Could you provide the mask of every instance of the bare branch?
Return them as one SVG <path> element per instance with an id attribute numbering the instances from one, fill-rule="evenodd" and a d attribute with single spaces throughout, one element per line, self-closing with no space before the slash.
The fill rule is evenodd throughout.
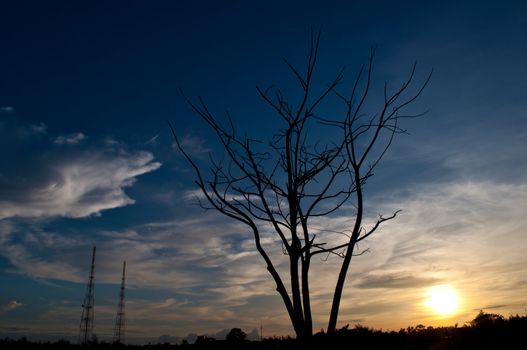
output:
<path id="1" fill-rule="evenodd" d="M 368 237 L 377 230 L 378 227 L 383 223 L 390 220 L 394 219 L 401 210 L 396 210 L 391 216 L 387 217 L 386 218 L 379 214 L 379 218 L 373 227 L 366 233 L 360 237 L 356 240 L 357 243 Z"/>

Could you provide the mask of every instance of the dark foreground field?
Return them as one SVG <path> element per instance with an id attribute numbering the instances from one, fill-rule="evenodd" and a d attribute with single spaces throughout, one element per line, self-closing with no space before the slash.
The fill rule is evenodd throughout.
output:
<path id="1" fill-rule="evenodd" d="M 341 329 L 334 336 L 328 336 L 322 333 L 317 333 L 308 343 L 288 338 L 268 338 L 261 341 L 249 341 L 238 338 L 227 340 L 217 340 L 202 336 L 193 344 L 152 344 L 137 346 L 103 343 L 95 343 L 85 346 L 71 344 L 66 341 L 58 341 L 54 343 L 37 343 L 29 342 L 25 339 L 13 340 L 8 339 L 0 340 L 0 349 L 129 349 L 140 349 L 144 350 L 163 349 L 251 349 L 259 350 L 276 349 L 343 349 L 366 350 L 389 349 L 414 350 L 420 349 L 433 350 L 511 349 L 527 349 L 527 316 L 511 316 L 507 318 L 494 314 L 481 313 L 469 324 L 459 327 L 444 327 L 436 328 L 419 325 L 398 331 L 387 332 L 368 328 L 358 325 L 353 328 L 345 327 Z"/>

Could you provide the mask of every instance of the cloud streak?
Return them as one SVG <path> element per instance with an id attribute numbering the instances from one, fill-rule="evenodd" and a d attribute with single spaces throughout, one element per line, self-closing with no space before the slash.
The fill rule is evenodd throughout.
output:
<path id="1" fill-rule="evenodd" d="M 362 278 L 359 283 L 354 284 L 356 288 L 370 289 L 387 288 L 396 289 L 419 288 L 429 286 L 438 283 L 439 279 L 418 277 L 399 273 L 368 275 Z"/>

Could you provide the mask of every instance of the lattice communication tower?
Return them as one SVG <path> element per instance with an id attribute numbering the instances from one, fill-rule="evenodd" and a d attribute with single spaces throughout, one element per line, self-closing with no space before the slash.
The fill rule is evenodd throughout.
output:
<path id="1" fill-rule="evenodd" d="M 94 266 L 95 260 L 96 248 L 94 245 L 93 250 L 91 264 L 89 279 L 86 291 L 84 302 L 82 306 L 82 312 L 79 330 L 79 336 L 78 340 L 79 344 L 87 344 L 91 339 L 93 334 L 94 320 Z"/>
<path id="2" fill-rule="evenodd" d="M 125 329 L 125 281 L 126 261 L 123 261 L 122 278 L 120 290 L 119 301 L 117 309 L 117 312 L 115 324 L 113 342 L 116 343 L 124 343 Z"/>

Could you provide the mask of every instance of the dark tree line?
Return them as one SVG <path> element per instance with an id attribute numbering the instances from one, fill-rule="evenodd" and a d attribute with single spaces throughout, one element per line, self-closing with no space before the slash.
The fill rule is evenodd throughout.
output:
<path id="1" fill-rule="evenodd" d="M 527 332 L 527 316 L 511 316 L 507 318 L 497 314 L 480 312 L 472 321 L 463 326 L 441 327 L 427 327 L 423 325 L 412 326 L 398 331 L 383 331 L 357 325 L 352 328 L 346 326 L 336 330 L 333 334 L 317 333 L 308 341 L 304 339 L 282 338 L 266 338 L 261 341 L 249 341 L 245 339 L 243 330 L 233 327 L 226 340 L 217 340 L 207 337 L 202 337 L 203 340 L 194 344 L 170 344 L 128 345 L 99 342 L 84 346 L 70 343 L 64 340 L 43 343 L 31 342 L 24 338 L 17 340 L 4 339 L 0 341 L 0 349 L 9 349 L 116 349 L 122 348 L 133 349 L 238 349 L 258 350 L 277 349 L 289 350 L 300 349 L 318 349 L 351 348 L 361 350 L 414 350 L 429 349 L 452 350 L 472 350 L 523 349 Z"/>

